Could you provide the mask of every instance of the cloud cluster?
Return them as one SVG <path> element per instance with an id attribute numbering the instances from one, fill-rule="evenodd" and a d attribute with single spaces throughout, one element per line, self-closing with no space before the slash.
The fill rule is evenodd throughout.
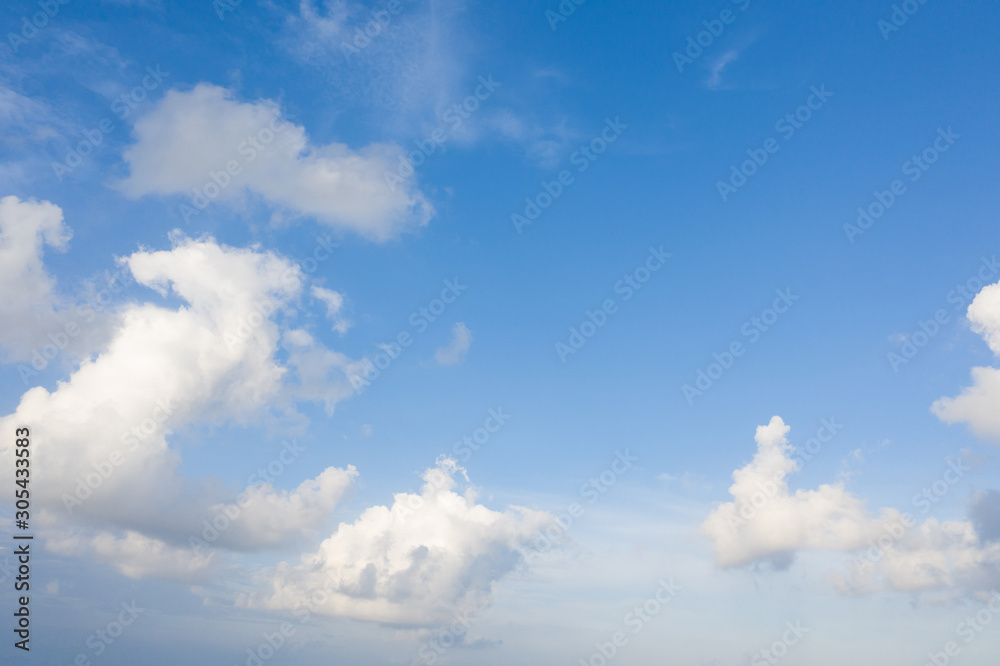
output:
<path id="1" fill-rule="evenodd" d="M 290 406 L 293 397 L 317 398 L 304 389 L 288 391 L 286 379 L 296 371 L 278 361 L 281 313 L 293 310 L 303 290 L 301 272 L 288 261 L 272 253 L 223 246 L 210 239 L 195 240 L 175 234 L 171 250 L 137 252 L 121 260 L 138 282 L 177 304 L 131 303 L 119 310 L 116 328 L 105 349 L 82 360 L 78 368 L 52 392 L 38 386 L 25 391 L 15 412 L 0 419 L 0 427 L 9 432 L 19 424 L 31 424 L 36 485 L 32 500 L 52 528 L 69 519 L 97 530 L 92 537 L 81 536 L 75 541 L 132 573 L 148 572 L 129 563 L 145 552 L 151 562 L 164 561 L 164 575 L 183 573 L 166 554 L 188 546 L 190 536 L 202 534 L 202 525 L 234 501 L 237 491 L 210 479 L 190 480 L 179 475 L 180 455 L 170 442 L 177 432 L 192 424 L 252 423 L 273 407 Z M 269 483 L 248 488 L 236 522 L 218 537 L 217 547 L 242 551 L 263 548 L 321 527 L 339 498 L 349 489 L 356 471 L 331 467 L 291 492 L 274 490 Z M 44 238 L 59 247 L 69 237 L 56 207 L 33 203 L 21 216 L 21 244 Z M 12 466 L 12 441 L 0 442 L 0 459 Z M 309 339 L 300 353 L 334 354 Z M 44 276 L 43 268 L 30 261 L 17 270 Z M 321 397 L 331 410 L 338 396 L 325 392 Z M 49 296 L 52 287 L 42 279 L 44 293 L 38 298 Z M 348 386 L 345 375 L 335 380 Z"/>
<path id="2" fill-rule="evenodd" d="M 180 209 L 186 218 L 215 201 L 242 202 L 248 193 L 259 197 L 273 205 L 376 240 L 386 240 L 408 229 L 426 224 L 433 212 L 429 203 L 411 183 L 390 189 L 383 174 L 394 169 L 403 151 L 392 144 L 372 144 L 356 151 L 341 143 L 312 145 L 302 127 L 283 119 L 277 103 L 265 100 L 252 103 L 236 101 L 231 91 L 205 82 L 187 91 L 170 90 L 151 111 L 138 120 L 133 128 L 136 142 L 123 153 L 131 173 L 119 184 L 123 192 L 134 197 L 151 194 L 186 196 L 187 200 Z"/>
<path id="3" fill-rule="evenodd" d="M 756 428 L 757 452 L 752 461 L 733 473 L 734 484 L 728 489 L 734 500 L 718 505 L 701 525 L 701 534 L 713 543 L 717 564 L 725 568 L 765 561 L 781 567 L 789 565 L 798 551 L 821 551 L 853 553 L 856 559 L 847 572 L 831 576 L 838 589 L 845 594 L 864 594 L 884 589 L 912 592 L 957 588 L 975 592 L 1000 581 L 1000 544 L 992 540 L 998 519 L 993 495 L 985 495 L 972 510 L 976 523 L 965 521 L 939 522 L 932 518 L 917 526 L 909 515 L 888 507 L 875 516 L 865 508 L 865 502 L 845 490 L 842 483 L 821 485 L 818 489 L 790 491 L 786 477 L 797 469 L 787 437 L 790 428 L 777 415 L 766 425 Z"/>
<path id="4" fill-rule="evenodd" d="M 549 516 L 522 508 L 494 511 L 479 503 L 474 490 L 457 493 L 455 475 L 466 473 L 448 458 L 426 473 L 422 493 L 397 493 L 392 507 L 374 506 L 331 534 L 328 519 L 359 476 L 354 466 L 329 467 L 287 491 L 274 484 L 303 450 L 292 442 L 242 488 L 233 488 L 211 477 L 191 478 L 182 474 L 179 446 L 187 429 L 201 425 L 254 424 L 272 410 L 293 410 L 298 400 L 319 400 L 329 412 L 351 393 L 350 376 L 363 371 L 363 364 L 318 343 L 308 331 L 291 325 L 308 294 L 334 318 L 340 317 L 344 299 L 338 292 L 318 287 L 307 289 L 301 269 L 282 256 L 256 248 L 236 248 L 174 232 L 170 250 L 142 249 L 118 260 L 139 285 L 153 291 L 147 301 L 122 303 L 106 346 L 83 357 L 76 369 L 53 390 L 35 386 L 24 393 L 14 413 L 0 418 L 0 430 L 8 432 L 25 423 L 31 427 L 34 521 L 50 550 L 68 556 L 90 556 L 133 578 L 152 576 L 194 583 L 223 583 L 233 556 L 293 545 L 330 533 L 316 551 L 302 555 L 302 564 L 273 569 L 254 603 L 272 608 L 292 608 L 317 589 L 329 591 L 316 612 L 393 624 L 428 625 L 449 619 L 455 609 L 482 607 L 490 601 L 493 584 L 521 563 L 520 549 Z M 20 223 L 4 228 L 6 242 L 25 251 L 8 265 L 9 280 L 36 279 L 37 289 L 20 307 L 59 302 L 54 283 L 48 278 L 39 252 L 44 243 L 63 249 L 70 235 L 56 206 L 6 199 L 0 202 L 0 219 Z M 13 467 L 13 439 L 0 440 L 0 466 Z"/>
<path id="5" fill-rule="evenodd" d="M 456 474 L 465 472 L 452 459 L 443 458 L 423 475 L 424 484 L 420 493 L 396 493 L 392 506 L 369 507 L 353 524 L 342 524 L 315 552 L 303 556 L 300 564 L 279 564 L 272 577 L 270 594 L 263 598 L 245 599 L 246 604 L 274 609 L 298 609 L 306 605 L 315 612 L 398 625 L 431 625 L 451 620 L 455 611 L 479 608 L 488 603 L 494 583 L 521 563 L 519 548 L 526 546 L 534 533 L 552 520 L 548 514 L 517 507 L 499 513 L 478 503 L 473 489 L 456 493 Z"/>

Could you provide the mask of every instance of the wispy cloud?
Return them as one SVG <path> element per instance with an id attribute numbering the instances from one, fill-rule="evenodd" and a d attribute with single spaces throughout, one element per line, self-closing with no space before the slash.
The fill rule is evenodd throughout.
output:
<path id="1" fill-rule="evenodd" d="M 452 365 L 460 363 L 465 357 L 471 345 L 473 338 L 472 333 L 463 322 L 459 322 L 452 329 L 453 338 L 450 344 L 436 349 L 434 357 L 436 362 L 441 365 Z"/>
<path id="2" fill-rule="evenodd" d="M 722 78 L 724 71 L 729 64 L 738 60 L 740 53 L 734 49 L 725 53 L 713 62 L 710 71 L 710 75 L 706 83 L 709 88 L 715 90 L 720 89 L 722 82 Z"/>

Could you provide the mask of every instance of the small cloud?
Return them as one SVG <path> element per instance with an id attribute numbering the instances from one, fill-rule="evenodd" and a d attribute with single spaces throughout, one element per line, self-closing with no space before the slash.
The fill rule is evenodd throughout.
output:
<path id="1" fill-rule="evenodd" d="M 364 424 L 361 428 L 361 433 L 362 437 L 367 438 L 371 436 L 373 432 L 373 426 L 370 424 Z"/>
<path id="2" fill-rule="evenodd" d="M 704 476 L 691 473 L 689 470 L 680 475 L 674 475 L 667 473 L 660 474 L 657 478 L 669 485 L 678 485 L 689 490 L 697 488 L 707 489 L 711 487 L 706 481 Z"/>
<path id="3" fill-rule="evenodd" d="M 341 314 L 345 300 L 343 295 L 335 291 L 316 286 L 313 286 L 311 290 L 312 296 L 325 304 L 327 309 L 327 318 L 333 322 L 333 330 L 343 336 L 351 326 L 351 322 L 343 318 Z"/>
<path id="4" fill-rule="evenodd" d="M 532 73 L 535 78 L 544 80 L 549 79 L 555 80 L 557 82 L 564 85 L 568 84 L 570 81 L 569 77 L 562 71 L 554 67 L 549 67 L 545 68 L 537 68 Z"/>
<path id="5" fill-rule="evenodd" d="M 711 73 L 706 85 L 711 89 L 716 90 L 720 88 L 722 75 L 726 67 L 731 63 L 735 61 L 739 58 L 739 52 L 734 50 L 724 54 L 715 61 L 711 68 Z"/>
<path id="6" fill-rule="evenodd" d="M 471 345 L 473 338 L 472 333 L 463 322 L 459 322 L 452 329 L 453 337 L 452 341 L 448 346 L 438 348 L 435 352 L 434 358 L 437 363 L 441 365 L 453 365 L 461 362 L 464 358 Z"/>
<path id="7" fill-rule="evenodd" d="M 57 595 L 59 591 L 59 580 L 54 580 L 45 585 L 45 592 L 50 595 Z"/>

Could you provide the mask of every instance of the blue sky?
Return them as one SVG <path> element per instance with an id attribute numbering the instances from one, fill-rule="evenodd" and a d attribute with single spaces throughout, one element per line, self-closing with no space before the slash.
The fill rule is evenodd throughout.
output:
<path id="1" fill-rule="evenodd" d="M 1000 297 L 994 173 L 998 14 L 987 3 L 661 3 L 283 2 L 8 2 L 0 58 L 0 251 L 3 257 L 3 478 L 13 480 L 13 428 L 35 431 L 31 655 L 4 643 L 5 660 L 68 665 L 81 653 L 97 664 L 241 663 L 286 621 L 296 628 L 265 663 L 621 663 L 762 664 L 805 664 L 926 662 L 955 641 L 954 663 L 986 664 L 1000 644 L 995 623 L 965 639 L 964 617 L 1000 612 L 1000 493 L 997 489 Z M 124 444 L 119 435 L 148 421 L 151 429 L 71 512 L 64 497 Z M 251 498 L 206 554 L 192 551 L 191 538 L 240 497 Z M 86 642 L 134 599 L 146 610 L 98 655 Z M 623 617 L 656 594 L 662 579 L 680 588 L 635 634 Z M 48 362 L 37 360 L 69 324 L 80 331 Z M 305 623 L 297 613 L 326 580 L 334 586 Z M 456 612 L 478 618 L 438 651 Z M 583 512 L 567 530 L 552 522 L 576 502 Z M 884 533 L 891 536 L 867 567 L 854 566 Z M 599 650 L 619 630 L 629 637 L 610 658 Z M 559 537 L 541 553 L 532 544 L 555 524 Z M 13 532 L 14 504 L 5 503 L 2 517 Z M 937 499 L 929 508 L 915 500 L 925 488 Z M 859 208 L 876 214 L 859 234 Z M 121 293 L 102 292 L 117 273 Z"/>

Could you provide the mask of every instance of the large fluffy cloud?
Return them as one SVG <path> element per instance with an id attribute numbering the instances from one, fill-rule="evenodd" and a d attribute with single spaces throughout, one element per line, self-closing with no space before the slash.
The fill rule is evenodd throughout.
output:
<path id="1" fill-rule="evenodd" d="M 139 251 L 121 261 L 138 283 L 161 293 L 164 303 L 131 303 L 118 311 L 115 331 L 105 349 L 87 358 L 53 392 L 37 386 L 24 393 L 15 412 L 0 419 L 3 433 L 25 424 L 31 428 L 35 480 L 33 502 L 43 524 L 55 528 L 70 521 L 96 531 L 74 539 L 75 546 L 87 547 L 132 573 L 148 571 L 130 564 L 142 552 L 165 564 L 164 576 L 189 571 L 174 564 L 171 548 L 188 548 L 191 536 L 204 536 L 204 524 L 228 513 L 232 516 L 211 543 L 226 550 L 254 550 L 307 534 L 322 525 L 339 498 L 351 487 L 356 471 L 331 467 L 289 492 L 276 490 L 268 477 L 241 493 L 216 481 L 186 479 L 179 474 L 180 456 L 170 443 L 177 431 L 193 423 L 250 423 L 275 406 L 290 407 L 295 398 L 320 398 L 332 409 L 337 400 L 351 393 L 346 375 L 331 367 L 323 387 L 306 387 L 285 381 L 297 375 L 294 359 L 287 366 L 278 361 L 282 312 L 292 312 L 303 292 L 302 273 L 288 261 L 272 253 L 223 246 L 210 239 L 194 240 L 175 234 L 170 251 Z M 68 236 L 54 207 L 33 204 L 23 232 L 28 240 L 41 236 L 62 244 Z M 12 439 L 0 441 L 0 461 L 8 468 L 13 465 Z M 334 354 L 310 340 L 302 346 L 301 354 Z M 281 453 L 282 470 L 298 454 Z M 45 275 L 41 268 L 30 264 L 20 271 Z M 52 291 L 46 282 L 40 296 Z M 345 357 L 340 367 L 351 367 Z"/>
<path id="2" fill-rule="evenodd" d="M 374 239 L 386 239 L 410 227 L 425 224 L 433 211 L 423 195 L 411 185 L 390 188 L 384 174 L 395 170 L 403 151 L 398 146 L 374 143 L 357 151 L 338 143 L 311 145 L 303 127 L 282 119 L 278 104 L 265 100 L 253 103 L 239 102 L 225 88 L 203 83 L 188 91 L 170 90 L 153 110 L 136 122 L 134 130 L 136 143 L 123 153 L 131 172 L 120 186 L 130 196 L 183 194 L 188 199 L 180 209 L 186 218 L 213 200 L 236 201 L 249 192 L 286 209 Z"/>
<path id="3" fill-rule="evenodd" d="M 425 473 L 422 493 L 396 493 L 392 507 L 377 506 L 367 509 L 354 524 L 344 524 L 313 553 L 304 555 L 299 564 L 280 564 L 273 573 L 270 592 L 263 597 L 246 599 L 246 604 L 277 609 L 297 609 L 307 606 L 314 612 L 401 625 L 430 625 L 451 620 L 454 612 L 479 608 L 490 601 L 493 583 L 522 563 L 519 549 L 527 545 L 532 534 L 552 520 L 548 514 L 516 507 L 501 513 L 477 503 L 476 493 L 470 488 L 461 494 L 456 491 L 456 475 L 465 471 L 447 457 Z"/>
<path id="4" fill-rule="evenodd" d="M 295 315 L 308 296 L 325 305 L 326 315 L 339 316 L 344 297 L 331 289 L 307 289 L 301 271 L 285 258 L 259 248 L 230 248 L 210 238 L 192 239 L 175 232 L 170 250 L 140 250 L 118 261 L 137 283 L 154 291 L 148 301 L 123 303 L 114 315 L 113 334 L 101 349 L 83 358 L 76 369 L 52 391 L 38 386 L 25 391 L 14 413 L 0 419 L 0 433 L 25 425 L 31 428 L 34 525 L 50 550 L 68 556 L 88 555 L 134 578 L 153 576 L 194 583 L 224 583 L 234 555 L 302 544 L 329 531 L 328 520 L 359 474 L 353 466 L 330 467 L 286 490 L 276 485 L 304 449 L 289 441 L 241 487 L 182 475 L 179 445 L 187 429 L 201 425 L 254 424 L 270 412 L 294 410 L 297 400 L 320 400 L 329 412 L 352 392 L 350 377 L 363 371 L 363 364 L 317 343 Z M 478 503 L 474 490 L 457 493 L 455 475 L 465 471 L 446 458 L 426 473 L 421 494 L 397 493 L 392 507 L 370 507 L 352 524 L 343 524 L 297 565 L 279 564 L 248 604 L 278 609 L 293 608 L 320 589 L 326 593 L 316 612 L 394 624 L 427 625 L 449 620 L 451 612 L 488 605 L 494 583 L 521 563 L 520 550 L 549 516 L 519 507 L 497 512 Z M 14 276 L 36 275 L 40 282 L 35 298 L 44 303 L 58 300 L 37 251 L 44 240 L 61 248 L 69 236 L 57 207 L 6 201 L 25 223 L 11 232 L 22 246 L 34 250 Z M 0 468 L 13 468 L 13 438 L 0 438 Z"/>
<path id="5" fill-rule="evenodd" d="M 973 383 L 956 397 L 939 399 L 932 406 L 932 411 L 942 420 L 949 423 L 964 422 L 979 436 L 1000 442 L 1000 369 L 992 367 L 974 367 L 971 372 Z M 983 337 L 995 355 L 1000 355 L 1000 282 L 983 288 L 968 307 L 967 315 L 973 330 Z"/>
<path id="6" fill-rule="evenodd" d="M 910 592 L 956 588 L 976 592 L 1000 582 L 1000 544 L 990 541 L 988 534 L 979 534 L 973 522 L 961 521 L 938 522 L 934 517 L 917 526 L 912 517 L 893 508 L 883 509 L 876 515 L 868 511 L 863 500 L 846 491 L 842 484 L 822 484 L 818 489 L 790 491 L 785 477 L 798 469 L 787 436 L 790 428 L 777 415 L 765 426 L 759 426 L 756 432 L 757 452 L 752 461 L 733 473 L 734 484 L 728 489 L 734 500 L 718 505 L 701 525 L 701 534 L 713 543 L 717 563 L 724 568 L 764 561 L 786 566 L 799 551 L 826 551 L 852 553 L 855 559 L 847 572 L 832 575 L 838 589 L 847 594 L 867 593 L 886 588 Z M 989 495 L 972 510 L 980 526 L 996 521 Z"/>

